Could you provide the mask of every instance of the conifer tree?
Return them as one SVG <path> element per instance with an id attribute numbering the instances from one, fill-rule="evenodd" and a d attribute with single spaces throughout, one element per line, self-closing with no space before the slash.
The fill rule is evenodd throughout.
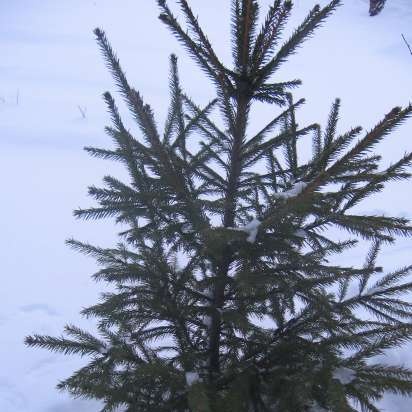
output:
<path id="1" fill-rule="evenodd" d="M 100 302 L 83 310 L 82 315 L 97 318 L 98 335 L 69 325 L 62 337 L 36 335 L 25 338 L 28 345 L 59 352 L 87 356 L 90 362 L 57 386 L 75 396 L 102 400 L 104 412 L 114 411 L 118 406 L 129 412 L 319 412 L 380 411 L 376 404 L 386 391 L 408 396 L 412 391 L 412 371 L 402 366 L 379 363 L 376 357 L 408 341 L 412 335 L 412 304 L 406 299 L 412 288 L 408 278 L 412 265 L 388 273 L 375 262 L 381 248 L 412 232 L 407 219 L 387 216 L 358 214 L 352 210 L 366 198 L 382 191 L 387 183 L 410 178 L 411 152 L 384 169 L 374 147 L 412 114 L 412 106 L 392 108 L 370 131 L 355 127 L 341 134 L 337 132 L 340 100 L 334 102 L 324 128 L 315 123 L 301 127 L 296 115 L 304 100 L 294 100 L 291 91 L 300 84 L 299 80 L 272 81 L 276 72 L 341 3 L 334 0 L 323 8 L 316 6 L 287 39 L 282 40 L 281 34 L 292 12 L 291 0 L 274 0 L 265 18 L 259 23 L 259 0 L 231 0 L 233 64 L 229 67 L 220 60 L 186 0 L 175 0 L 187 21 L 183 25 L 165 0 L 158 0 L 161 21 L 167 26 L 214 85 L 217 98 L 201 108 L 182 90 L 175 56 L 170 57 L 170 107 L 163 129 L 156 123 L 152 109 L 127 80 L 117 58 L 102 29 L 95 29 L 97 41 L 121 94 L 141 131 L 134 137 L 122 120 L 114 99 L 108 91 L 103 95 L 113 124 L 105 130 L 115 143 L 112 149 L 85 147 L 92 156 L 123 162 L 131 178 L 126 182 L 106 175 L 103 187 L 90 186 L 89 192 L 98 206 L 75 211 L 75 216 L 85 219 L 113 218 L 127 226 L 117 247 L 105 248 L 69 239 L 71 247 L 95 258 L 102 267 L 93 278 L 112 284 L 114 292 L 104 294 Z M 271 104 L 277 115 L 254 136 L 248 130 L 250 109 L 255 102 Z M 371 245 L 366 261 L 355 267 L 333 264 L 334 256 L 356 246 L 360 240 Z M 301 139 L 313 139 L 312 155 L 302 150 Z M 345 240 L 336 240 L 331 228 L 347 233 Z"/>

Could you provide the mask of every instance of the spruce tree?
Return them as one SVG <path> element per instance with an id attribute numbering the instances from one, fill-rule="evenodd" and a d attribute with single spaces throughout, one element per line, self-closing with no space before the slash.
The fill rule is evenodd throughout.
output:
<path id="1" fill-rule="evenodd" d="M 168 27 L 216 88 L 216 98 L 201 108 L 184 92 L 179 79 L 176 56 L 170 57 L 170 107 L 163 130 L 156 123 L 152 109 L 127 80 L 117 58 L 102 29 L 95 29 L 96 38 L 117 86 L 141 132 L 134 137 L 122 120 L 114 99 L 108 91 L 103 95 L 113 124 L 105 129 L 116 147 L 109 149 L 85 147 L 92 156 L 122 162 L 131 176 L 127 183 L 106 175 L 103 187 L 88 188 L 98 206 L 75 211 L 75 216 L 85 219 L 114 218 L 127 226 L 117 247 L 104 248 L 73 240 L 67 241 L 74 249 L 96 258 L 101 268 L 93 277 L 112 285 L 113 292 L 104 294 L 100 302 L 83 310 L 81 315 L 97 318 L 98 335 L 69 325 L 62 337 L 36 335 L 25 338 L 28 345 L 59 352 L 87 356 L 90 362 L 57 386 L 75 396 L 102 400 L 105 412 L 121 407 L 128 412 L 319 412 L 380 411 L 376 404 L 386 391 L 408 396 L 412 391 L 412 371 L 404 367 L 379 363 L 376 357 L 408 341 L 412 335 L 412 304 L 406 300 L 412 286 L 408 278 L 412 265 L 388 273 L 376 264 L 380 248 L 412 233 L 407 218 L 358 214 L 352 209 L 368 197 L 380 192 L 387 183 L 409 178 L 410 152 L 384 169 L 374 149 L 378 143 L 411 115 L 412 106 L 392 108 L 370 131 L 355 127 L 342 134 L 337 133 L 340 101 L 335 100 L 324 128 L 315 123 L 301 127 L 297 121 L 297 112 L 305 100 L 294 100 L 290 91 L 300 84 L 299 80 L 272 81 L 273 75 L 337 7 L 341 1 L 333 0 L 325 8 L 315 6 L 287 40 L 280 38 L 292 11 L 291 0 L 274 0 L 264 20 L 259 24 L 259 0 L 231 0 L 231 17 L 233 64 L 230 68 L 219 59 L 187 0 L 176 0 L 187 22 L 181 24 L 165 0 L 158 0 L 161 21 Z M 250 108 L 258 101 L 272 105 L 277 115 L 254 136 L 248 130 Z M 361 241 L 371 245 L 365 261 L 356 267 L 333 264 L 334 257 L 355 246 Z M 314 147 L 310 156 L 300 141 L 311 138 Z M 331 229 L 347 233 L 345 240 L 337 240 Z"/>

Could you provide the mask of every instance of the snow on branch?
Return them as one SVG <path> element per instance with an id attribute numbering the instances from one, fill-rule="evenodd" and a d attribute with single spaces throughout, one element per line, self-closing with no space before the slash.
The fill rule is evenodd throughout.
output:
<path id="1" fill-rule="evenodd" d="M 285 191 L 273 194 L 273 197 L 279 199 L 286 199 L 297 196 L 307 187 L 307 183 L 303 182 L 299 181 L 301 182 L 295 182 L 293 186 L 289 189 Z"/>
<path id="2" fill-rule="evenodd" d="M 128 336 L 124 336 L 123 339 L 124 343 L 128 346 L 134 346 L 135 344 L 135 342 L 131 339 L 132 338 Z"/>
<path id="3" fill-rule="evenodd" d="M 255 243 L 258 231 L 261 224 L 260 220 L 256 218 L 252 218 L 254 219 L 244 226 L 239 228 L 234 228 L 237 230 L 245 232 L 249 235 L 246 239 L 246 241 L 250 243 Z"/>

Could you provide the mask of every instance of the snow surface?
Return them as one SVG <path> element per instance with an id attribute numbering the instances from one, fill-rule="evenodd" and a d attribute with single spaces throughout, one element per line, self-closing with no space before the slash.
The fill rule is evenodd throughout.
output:
<path id="1" fill-rule="evenodd" d="M 102 406 L 97 402 L 75 399 L 55 390 L 55 384 L 86 364 L 86 358 L 56 354 L 43 350 L 25 348 L 23 340 L 27 334 L 42 333 L 59 337 L 66 323 L 75 324 L 88 330 L 95 331 L 95 321 L 80 318 L 79 310 L 97 302 L 99 292 L 107 289 L 89 278 L 97 270 L 93 260 L 75 253 L 65 246 L 64 239 L 71 237 L 110 247 L 118 241 L 115 234 L 120 231 L 108 222 L 78 222 L 72 216 L 73 208 L 91 205 L 86 193 L 86 185 L 99 183 L 107 172 L 119 178 L 126 175 L 121 164 L 90 159 L 82 150 L 84 145 L 109 146 L 111 142 L 102 129 L 110 121 L 100 95 L 106 90 L 116 91 L 91 32 L 97 25 L 105 29 L 132 84 L 142 91 L 157 113 L 164 118 L 167 110 L 168 58 L 171 52 L 178 53 L 183 87 L 200 104 L 212 99 L 210 84 L 157 19 L 158 9 L 152 1 L 123 0 L 120 6 L 111 0 L 73 0 L 67 1 L 2 1 L 0 17 L 0 46 L 2 58 L 0 65 L 0 163 L 3 199 L 0 205 L 1 217 L 2 285 L 0 292 L 0 412 L 98 412 Z M 343 99 L 340 127 L 344 130 L 358 124 L 371 128 L 391 107 L 409 102 L 412 88 L 411 58 L 400 36 L 401 31 L 411 41 L 412 13 L 410 0 L 390 0 L 381 15 L 371 20 L 367 14 L 367 1 L 348 1 L 277 74 L 279 79 L 302 78 L 304 84 L 297 91 L 309 101 L 300 112 L 301 125 L 326 119 L 331 102 L 337 95 Z M 217 52 L 229 61 L 228 40 L 229 2 L 216 13 L 216 2 L 191 0 L 190 4 L 199 15 Z M 410 183 L 390 184 L 390 192 L 363 204 L 363 208 L 380 209 L 390 214 L 411 216 Z M 412 141 L 407 139 L 410 121 L 379 146 L 389 163 L 412 149 Z M 403 240 L 383 253 L 382 264 L 392 267 L 410 264 L 410 241 Z M 410 400 L 387 395 L 381 406 L 392 412 L 410 412 Z M 405 346 L 384 356 L 383 362 L 411 365 L 411 347 Z M 273 115 L 273 109 L 260 105 L 252 114 L 249 130 L 256 130 Z M 298 0 L 290 28 L 299 23 L 313 2 Z M 346 255 L 343 264 L 356 264 L 362 261 L 367 248 L 363 251 L 354 250 Z M 87 108 L 86 119 L 82 117 L 77 105 Z M 262 12 L 273 1 L 261 0 Z M 136 25 L 136 15 L 145 17 Z M 149 44 L 147 38 L 159 40 Z M 127 125 L 135 130 L 132 122 Z"/>

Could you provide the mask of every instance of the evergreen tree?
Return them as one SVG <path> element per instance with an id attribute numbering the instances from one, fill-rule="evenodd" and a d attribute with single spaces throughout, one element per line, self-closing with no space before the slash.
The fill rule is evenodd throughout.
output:
<path id="1" fill-rule="evenodd" d="M 114 125 L 105 129 L 114 142 L 114 149 L 85 148 L 93 156 L 123 162 L 131 177 L 127 183 L 106 175 L 103 188 L 92 186 L 88 190 L 98 206 L 74 211 L 77 217 L 87 219 L 114 217 L 128 228 L 120 234 L 122 242 L 113 248 L 103 248 L 73 240 L 67 242 L 77 250 L 94 257 L 102 267 L 93 278 L 113 284 L 114 292 L 104 294 L 99 303 L 83 310 L 82 315 L 99 319 L 97 336 L 73 326 L 67 326 L 63 337 L 35 335 L 26 338 L 26 344 L 68 354 L 88 355 L 90 362 L 57 386 L 73 395 L 104 401 L 103 412 L 114 411 L 119 405 L 129 412 L 263 412 L 380 411 L 375 404 L 386 391 L 408 396 L 412 391 L 412 371 L 406 368 L 379 363 L 375 357 L 406 342 L 412 335 L 412 304 L 404 297 L 412 288 L 407 278 L 412 265 L 386 274 L 376 263 L 379 250 L 398 236 L 410 236 L 412 228 L 404 218 L 357 214 L 351 210 L 366 198 L 381 191 L 387 183 L 409 178 L 410 153 L 383 169 L 380 156 L 373 152 L 376 145 L 411 115 L 412 106 L 393 108 L 368 132 L 356 127 L 342 134 L 337 133 L 340 100 L 334 102 L 325 128 L 314 123 L 301 128 L 295 115 L 303 100 L 294 101 L 290 91 L 301 83 L 297 79 L 278 83 L 271 81 L 272 75 L 337 7 L 341 1 L 333 0 L 324 9 L 316 5 L 290 37 L 281 43 L 281 34 L 293 8 L 290 0 L 275 0 L 260 24 L 258 0 L 232 0 L 231 14 L 233 65 L 230 69 L 219 59 L 186 0 L 176 0 L 186 19 L 186 27 L 180 23 L 165 0 L 159 0 L 160 18 L 191 55 L 216 88 L 216 99 L 200 108 L 181 88 L 175 55 L 170 58 L 170 108 L 164 128 L 160 131 L 150 107 L 129 83 L 103 31 L 96 28 L 95 35 L 117 86 L 141 131 L 135 138 L 123 122 L 111 93 L 103 94 Z M 248 131 L 249 113 L 255 101 L 277 106 L 278 114 L 254 136 Z M 356 267 L 333 265 L 333 256 L 354 247 L 360 239 L 372 244 L 365 263 Z M 299 143 L 307 135 L 313 140 L 313 153 L 309 156 Z M 339 242 L 330 230 L 334 227 L 349 234 L 350 238 Z"/>

